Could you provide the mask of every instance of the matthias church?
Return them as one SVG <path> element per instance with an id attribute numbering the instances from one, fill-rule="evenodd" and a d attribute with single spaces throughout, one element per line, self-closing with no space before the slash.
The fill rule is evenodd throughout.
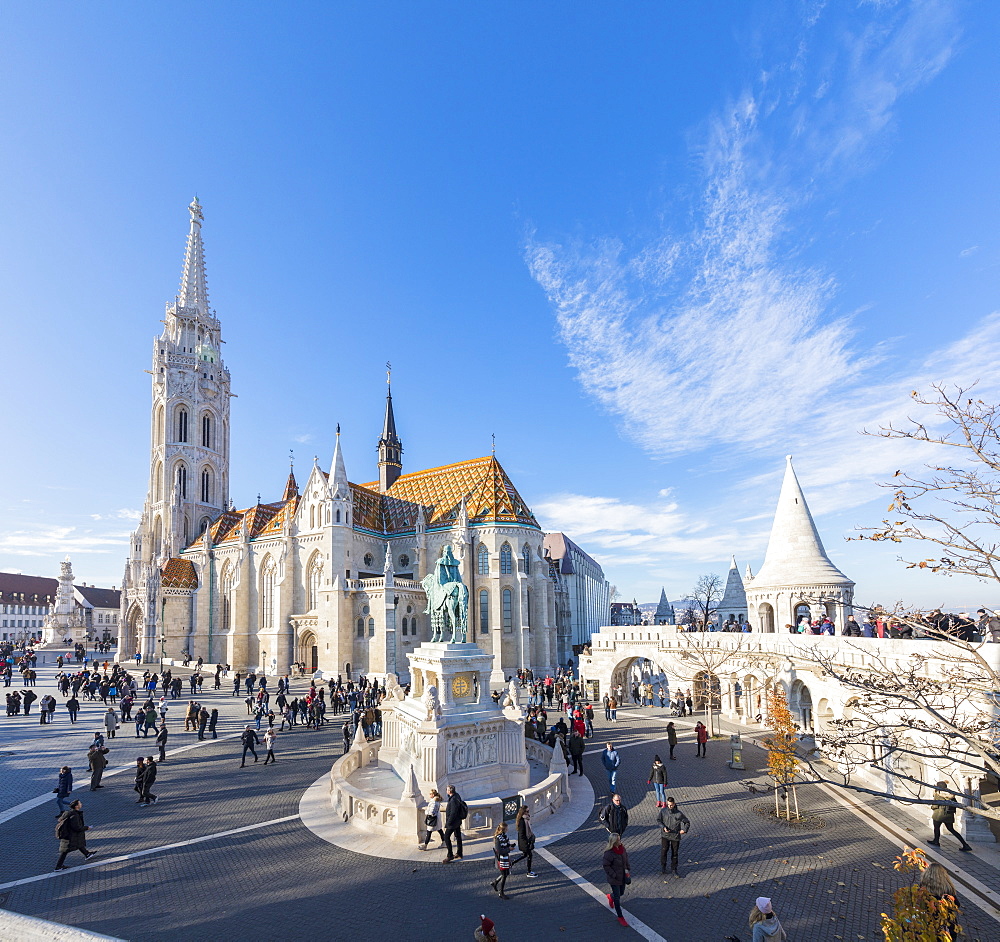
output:
<path id="1" fill-rule="evenodd" d="M 293 662 L 346 678 L 391 672 L 408 677 L 407 653 L 431 636 L 422 579 L 450 544 L 469 592 L 469 638 L 494 655 L 497 680 L 519 668 L 552 671 L 563 652 L 557 651 L 555 583 L 543 550 L 544 534 L 494 454 L 405 474 L 390 387 L 378 447 L 377 480 L 352 484 L 344 461 L 338 428 L 328 469 L 315 464 L 301 488 L 291 472 L 281 497 L 238 510 L 229 498 L 230 376 L 221 356 L 221 324 L 209 305 L 202 237 L 203 212 L 197 199 L 189 205 L 190 225 L 179 295 L 166 306 L 163 331 L 153 342 L 150 466 L 148 492 L 139 526 L 132 536 L 123 584 L 119 657 L 148 661 L 189 655 L 213 663 L 285 673 Z"/>

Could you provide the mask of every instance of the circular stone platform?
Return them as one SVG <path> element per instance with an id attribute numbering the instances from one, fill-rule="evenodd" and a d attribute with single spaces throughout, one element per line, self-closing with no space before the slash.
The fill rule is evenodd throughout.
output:
<path id="1" fill-rule="evenodd" d="M 385 839 L 352 826 L 336 815 L 330 801 L 330 776 L 326 773 L 304 792 L 298 808 L 303 825 L 322 840 L 347 850 L 376 857 L 417 862 L 432 862 L 442 858 L 438 836 L 434 833 L 429 851 L 423 852 L 417 846 Z M 595 795 L 589 779 L 585 776 L 570 776 L 570 785 L 572 792 L 570 801 L 555 814 L 532 819 L 532 827 L 536 835 L 536 846 L 540 847 L 558 840 L 584 825 L 593 813 Z M 492 838 L 485 836 L 463 836 L 463 859 L 487 859 L 492 857 Z"/>

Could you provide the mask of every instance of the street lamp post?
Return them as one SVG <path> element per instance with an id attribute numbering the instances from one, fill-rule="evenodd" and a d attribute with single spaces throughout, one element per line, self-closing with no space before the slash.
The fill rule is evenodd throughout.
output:
<path id="1" fill-rule="evenodd" d="M 159 671 L 162 676 L 163 670 L 163 663 L 165 656 L 165 636 L 161 635 L 159 639 L 160 647 L 160 654 Z"/>

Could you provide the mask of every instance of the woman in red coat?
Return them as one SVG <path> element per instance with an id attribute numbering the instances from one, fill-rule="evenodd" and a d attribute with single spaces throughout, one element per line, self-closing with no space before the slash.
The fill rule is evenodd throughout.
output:
<path id="1" fill-rule="evenodd" d="M 695 729 L 697 744 L 697 757 L 706 757 L 706 746 L 708 739 L 708 730 L 700 721 L 696 724 Z"/>

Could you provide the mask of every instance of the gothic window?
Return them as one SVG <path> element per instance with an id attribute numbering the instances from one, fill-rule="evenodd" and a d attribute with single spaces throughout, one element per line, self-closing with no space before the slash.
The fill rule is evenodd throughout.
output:
<path id="1" fill-rule="evenodd" d="M 489 594 L 487 590 L 482 590 L 479 594 L 479 622 L 480 634 L 487 634 L 489 627 Z"/>
<path id="2" fill-rule="evenodd" d="M 310 529 L 313 529 L 315 526 L 315 506 L 310 506 Z"/>
<path id="3" fill-rule="evenodd" d="M 402 570 L 410 566 L 410 557 L 406 554 L 402 554 L 399 558 L 399 564 Z"/>
<path id="4" fill-rule="evenodd" d="M 157 407 L 154 418 L 154 433 L 153 437 L 155 445 L 163 442 L 163 421 L 164 413 L 163 406 L 161 405 Z"/>
<path id="5" fill-rule="evenodd" d="M 357 620 L 356 625 L 357 637 L 363 638 L 365 633 L 365 619 L 360 616 Z"/>
<path id="6" fill-rule="evenodd" d="M 273 630 L 275 623 L 275 567 L 273 562 L 269 557 L 265 562 L 261 572 L 260 585 L 260 597 L 261 613 L 260 622 L 261 630 L 266 631 Z"/>
<path id="7" fill-rule="evenodd" d="M 369 637 L 374 637 L 375 633 L 375 622 L 374 618 L 368 618 L 368 633 Z"/>
<path id="8" fill-rule="evenodd" d="M 502 608 L 503 630 L 507 633 L 511 633 L 513 626 L 512 603 L 512 594 L 511 589 L 505 588 L 502 592 Z"/>
<path id="9" fill-rule="evenodd" d="M 408 620 L 405 616 L 402 620 L 402 636 L 406 636 L 408 632 Z"/>
<path id="10" fill-rule="evenodd" d="M 477 555 L 477 575 L 489 575 L 489 551 L 485 545 L 480 544 Z"/>
<path id="11" fill-rule="evenodd" d="M 374 558 L 371 553 L 367 553 L 364 557 L 364 563 L 367 567 L 371 567 L 374 562 Z"/>
<path id="12" fill-rule="evenodd" d="M 181 442 L 188 442 L 188 412 L 186 408 L 182 406 L 177 411 L 177 416 L 176 441 Z"/>
<path id="13" fill-rule="evenodd" d="M 212 418 L 208 413 L 202 416 L 202 446 L 211 449 L 212 447 Z"/>
<path id="14" fill-rule="evenodd" d="M 182 499 L 187 499 L 187 474 L 186 465 L 180 464 L 177 468 L 177 473 L 176 478 L 177 488 Z"/>
<path id="15" fill-rule="evenodd" d="M 510 545 L 505 542 L 500 549 L 500 570 L 501 574 L 512 574 L 512 551 Z"/>
<path id="16" fill-rule="evenodd" d="M 203 469 L 201 476 L 201 502 L 208 504 L 212 503 L 212 478 L 210 469 Z"/>
<path id="17" fill-rule="evenodd" d="M 311 562 L 309 570 L 307 607 L 307 611 L 313 610 L 317 607 L 322 577 L 322 564 L 317 554 Z"/>
<path id="18" fill-rule="evenodd" d="M 234 566 L 233 568 L 228 561 L 224 565 L 220 580 L 221 586 L 222 630 L 228 632 L 231 628 L 231 615 Z"/>
<path id="19" fill-rule="evenodd" d="M 157 461 L 153 470 L 153 496 L 154 502 L 162 501 L 162 480 L 163 470 L 161 462 Z"/>
<path id="20" fill-rule="evenodd" d="M 336 523 L 340 524 L 341 513 L 339 509 L 337 509 L 335 515 L 335 519 Z"/>
<path id="21" fill-rule="evenodd" d="M 531 568 L 531 551 L 529 546 L 526 543 L 523 547 L 521 556 L 522 556 L 521 562 L 522 570 L 525 574 L 530 574 Z"/>

